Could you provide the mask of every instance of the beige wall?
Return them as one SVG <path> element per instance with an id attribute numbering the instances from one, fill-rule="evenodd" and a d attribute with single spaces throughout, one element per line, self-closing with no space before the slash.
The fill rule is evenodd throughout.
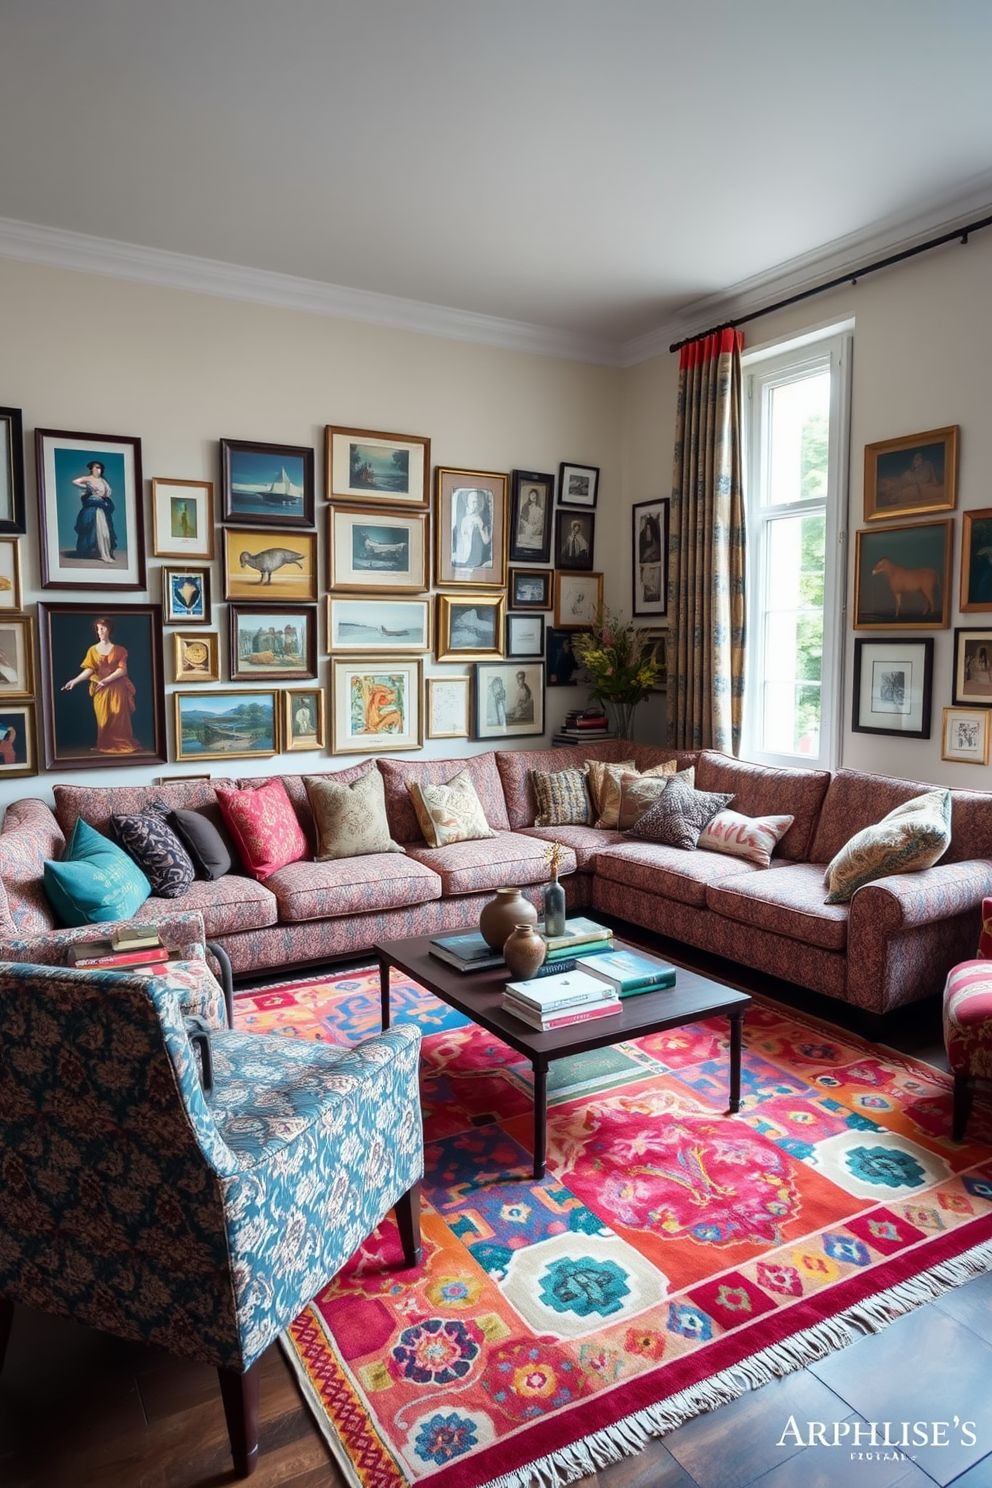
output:
<path id="1" fill-rule="evenodd" d="M 618 604 L 625 531 L 614 519 L 620 504 L 621 371 L 90 275 L 0 260 L 0 319 L 3 353 L 0 404 L 22 408 L 28 447 L 28 533 L 21 543 L 26 609 L 37 602 L 90 602 L 95 591 L 41 590 L 32 438 L 33 427 L 141 437 L 147 526 L 151 477 L 219 480 L 219 437 L 312 446 L 316 449 L 321 568 L 326 571 L 326 504 L 322 499 L 324 427 L 327 423 L 428 435 L 437 464 L 504 471 L 519 468 L 556 472 L 563 459 L 602 467 L 594 560 L 607 576 L 607 598 Z M 94 770 L 87 778 L 106 784 L 141 783 L 161 773 L 195 772 L 192 766 Z M 23 794 L 49 797 L 58 770 L 34 778 L 0 779 L 0 806 Z M 569 707 L 585 697 L 584 689 L 550 689 L 547 694 L 547 738 Z M 214 563 L 214 628 L 221 636 L 222 676 L 227 677 L 227 629 L 220 564 Z M 107 594 L 107 601 L 159 602 L 159 559 L 150 559 L 148 593 Z M 423 754 L 449 756 L 491 747 L 456 741 L 426 741 Z M 279 761 L 286 769 L 332 769 L 328 755 L 298 753 Z M 261 774 L 269 761 L 231 762 L 230 773 Z M 465 666 L 438 666 L 426 658 L 426 673 L 461 674 Z M 326 644 L 323 607 L 318 622 L 322 653 Z M 322 654 L 318 678 L 326 684 L 329 664 Z M 171 700 L 167 700 L 169 751 L 172 756 Z M 166 679 L 171 679 L 171 652 L 166 644 Z"/>
<path id="2" fill-rule="evenodd" d="M 865 444 L 955 424 L 959 425 L 958 503 L 955 515 L 950 629 L 910 634 L 936 637 L 931 739 L 922 741 L 854 733 L 850 726 L 855 631 L 846 627 L 842 752 L 845 766 L 977 789 L 992 787 L 991 769 L 941 760 L 942 709 L 952 703 L 953 627 L 992 625 L 992 614 L 962 616 L 958 608 L 962 510 L 992 507 L 992 425 L 988 349 L 992 327 L 992 233 L 981 233 L 965 247 L 956 243 L 750 324 L 745 330 L 747 348 L 784 341 L 809 329 L 855 318 L 854 343 L 847 596 L 853 609 L 854 532 L 863 525 L 863 465 Z M 627 372 L 624 385 L 623 506 L 668 491 L 674 435 L 677 356 L 666 355 Z"/>

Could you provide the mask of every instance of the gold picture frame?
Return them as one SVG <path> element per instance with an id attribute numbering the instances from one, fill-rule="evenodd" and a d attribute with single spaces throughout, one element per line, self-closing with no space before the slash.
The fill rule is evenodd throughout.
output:
<path id="1" fill-rule="evenodd" d="M 175 762 L 250 758 L 270 756 L 279 752 L 278 719 L 275 690 L 231 690 L 216 692 L 173 692 L 175 755 Z"/>
<path id="2" fill-rule="evenodd" d="M 329 590 L 342 593 L 385 594 L 423 594 L 429 589 L 429 512 L 377 510 L 366 507 L 335 505 L 330 510 L 328 529 L 329 555 Z"/>
<path id="3" fill-rule="evenodd" d="M 952 707 L 943 707 L 941 759 L 947 761 L 985 765 L 989 763 L 990 741 L 990 724 L 992 717 L 988 709 L 980 707 L 971 709 Z"/>
<path id="4" fill-rule="evenodd" d="M 421 748 L 423 744 L 423 660 L 418 657 L 353 657 L 349 655 L 331 657 L 331 754 L 378 752 Z"/>
<path id="5" fill-rule="evenodd" d="M 418 507 L 426 511 L 430 505 L 430 438 L 326 425 L 326 468 L 327 499 L 391 506 Z"/>
<path id="6" fill-rule="evenodd" d="M 436 488 L 435 533 L 435 579 L 437 585 L 504 589 L 507 574 L 508 478 L 504 473 L 438 467 L 435 472 Z"/>
<path id="7" fill-rule="evenodd" d="M 179 683 L 215 682 L 220 680 L 219 661 L 219 638 L 215 632 L 198 632 L 194 633 L 174 632 L 173 637 L 173 656 L 174 682 Z"/>
<path id="8" fill-rule="evenodd" d="M 22 608 L 22 587 L 19 539 L 15 537 L 0 537 L 0 612 L 19 612 Z"/>
<path id="9" fill-rule="evenodd" d="M 326 749 L 326 718 L 325 691 L 317 685 L 309 688 L 287 689 L 281 691 L 282 709 L 282 751 L 286 753 L 320 750 Z"/>
<path id="10" fill-rule="evenodd" d="M 457 595 L 438 594 L 437 599 L 437 634 L 436 657 L 437 661 L 502 659 L 505 595 L 473 594 L 466 593 Z"/>
<path id="11" fill-rule="evenodd" d="M 958 426 L 954 425 L 904 437 L 865 445 L 864 496 L 864 518 L 866 522 L 877 522 L 891 519 L 953 510 L 956 505 L 957 450 Z"/>
<path id="12" fill-rule="evenodd" d="M 318 595 L 317 564 L 317 533 L 311 531 L 226 527 L 223 531 L 225 599 L 277 605 L 287 602 L 316 602 Z"/>
<path id="13" fill-rule="evenodd" d="M 154 556 L 210 560 L 214 559 L 214 487 L 212 481 L 162 478 L 152 478 L 152 549 Z"/>
<path id="14" fill-rule="evenodd" d="M 426 706 L 427 724 L 426 731 L 427 737 L 433 739 L 456 738 L 468 738 L 470 734 L 471 714 L 471 675 L 431 676 L 426 679 L 427 693 Z"/>

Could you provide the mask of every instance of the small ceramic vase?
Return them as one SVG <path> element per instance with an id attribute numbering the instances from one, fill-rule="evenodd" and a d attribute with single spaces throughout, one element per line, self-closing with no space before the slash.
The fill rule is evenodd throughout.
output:
<path id="1" fill-rule="evenodd" d="M 503 946 L 503 953 L 508 973 L 515 979 L 525 980 L 534 976 L 546 958 L 547 948 L 545 940 L 531 923 L 516 925 Z"/>
<path id="2" fill-rule="evenodd" d="M 478 928 L 486 942 L 493 950 L 501 952 L 506 941 L 516 926 L 520 924 L 536 924 L 538 917 L 536 909 L 523 895 L 520 888 L 507 886 L 496 889 L 496 897 L 488 902 L 481 911 Z"/>

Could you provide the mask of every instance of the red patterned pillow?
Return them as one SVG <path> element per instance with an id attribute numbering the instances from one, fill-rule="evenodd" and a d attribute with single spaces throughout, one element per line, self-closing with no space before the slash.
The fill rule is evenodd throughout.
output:
<path id="1" fill-rule="evenodd" d="M 217 788 L 216 795 L 226 824 L 246 869 L 256 879 L 263 880 L 281 867 L 306 857 L 309 851 L 308 844 L 281 779 L 273 779 L 260 788 L 242 790 Z"/>

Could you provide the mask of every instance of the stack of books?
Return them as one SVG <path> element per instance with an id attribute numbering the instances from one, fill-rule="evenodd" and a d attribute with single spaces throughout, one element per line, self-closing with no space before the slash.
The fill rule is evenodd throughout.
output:
<path id="1" fill-rule="evenodd" d="M 573 710 L 567 714 L 555 738 L 578 741 L 610 736 L 609 721 L 604 711 L 599 706 L 583 710 Z"/>
<path id="2" fill-rule="evenodd" d="M 169 960 L 169 951 L 162 943 L 155 927 L 122 926 L 106 939 L 76 943 L 70 946 L 67 955 L 68 964 L 80 968 L 103 967 L 113 969 L 154 965 Z"/>
<path id="3" fill-rule="evenodd" d="M 504 964 L 502 954 L 493 950 L 485 940 L 480 932 L 464 932 L 430 939 L 429 953 L 464 973 L 490 969 Z"/>
<path id="4" fill-rule="evenodd" d="M 621 1005 L 618 993 L 602 979 L 578 968 L 574 971 L 522 981 L 507 981 L 503 998 L 503 1008 L 532 1027 L 544 1031 L 619 1013 Z"/>
<path id="5" fill-rule="evenodd" d="M 596 955 L 612 950 L 613 936 L 612 930 L 582 916 L 566 919 L 564 934 L 558 936 L 544 937 L 548 947 L 547 962 L 552 963 L 585 955 Z"/>
<path id="6" fill-rule="evenodd" d="M 616 991 L 620 998 L 674 986 L 676 979 L 676 967 L 648 954 L 630 949 L 614 949 L 610 946 L 605 953 L 591 956 L 586 953 L 577 957 L 576 966 L 609 983 Z"/>

